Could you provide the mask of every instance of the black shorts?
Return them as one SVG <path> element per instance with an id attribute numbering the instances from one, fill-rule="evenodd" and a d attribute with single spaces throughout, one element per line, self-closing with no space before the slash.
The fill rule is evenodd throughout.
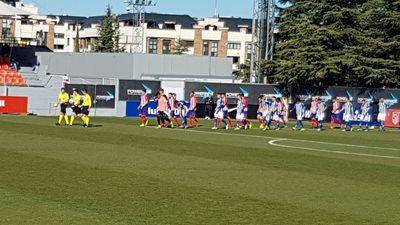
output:
<path id="1" fill-rule="evenodd" d="M 67 103 L 63 103 L 61 104 L 60 105 L 60 111 L 62 114 L 66 114 L 66 110 L 68 106 L 68 104 Z"/>
<path id="2" fill-rule="evenodd" d="M 73 112 L 77 115 L 81 114 L 82 110 L 79 106 L 72 106 L 72 108 Z"/>
<path id="3" fill-rule="evenodd" d="M 83 106 L 81 109 L 81 113 L 84 115 L 88 116 L 89 114 L 89 107 L 87 106 Z"/>

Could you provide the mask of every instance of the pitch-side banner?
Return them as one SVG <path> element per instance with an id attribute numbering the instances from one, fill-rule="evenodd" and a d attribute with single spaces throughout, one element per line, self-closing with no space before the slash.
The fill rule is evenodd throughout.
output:
<path id="1" fill-rule="evenodd" d="M 144 90 L 151 96 L 153 96 L 157 93 L 161 86 L 161 82 L 159 81 L 155 81 L 135 80 L 119 80 L 119 100 L 122 101 L 131 101 L 140 100 L 141 91 Z"/>
<path id="2" fill-rule="evenodd" d="M 288 91 L 279 87 L 275 85 L 264 85 L 242 84 L 234 84 L 212 83 L 186 82 L 185 85 L 185 99 L 188 100 L 189 98 L 190 92 L 194 91 L 196 96 L 200 102 L 208 97 L 212 96 L 216 100 L 217 93 L 226 93 L 227 98 L 229 104 L 236 104 L 237 95 L 241 93 L 248 97 L 250 105 L 258 105 L 258 96 L 263 95 L 270 97 L 274 96 L 277 97 L 283 97 L 287 95 Z"/>
<path id="3" fill-rule="evenodd" d="M 98 108 L 115 108 L 115 90 L 116 90 L 114 85 L 95 85 L 75 84 L 66 84 L 66 89 L 69 94 L 72 94 L 72 88 L 76 88 L 79 90 L 87 89 L 88 93 L 92 98 L 93 103 L 93 107 Z"/>

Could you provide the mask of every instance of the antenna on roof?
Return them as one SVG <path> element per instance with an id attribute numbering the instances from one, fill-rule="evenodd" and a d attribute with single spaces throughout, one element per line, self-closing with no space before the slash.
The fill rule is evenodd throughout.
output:
<path id="1" fill-rule="evenodd" d="M 218 0 L 215 0 L 214 9 L 214 17 L 217 17 L 215 18 L 219 17 L 218 12 Z"/>

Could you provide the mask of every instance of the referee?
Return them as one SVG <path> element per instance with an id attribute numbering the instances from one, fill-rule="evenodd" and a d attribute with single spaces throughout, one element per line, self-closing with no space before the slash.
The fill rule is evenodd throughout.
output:
<path id="1" fill-rule="evenodd" d="M 61 88 L 61 92 L 59 94 L 58 99 L 58 103 L 60 106 L 60 112 L 58 122 L 55 124 L 58 126 L 60 126 L 62 122 L 63 119 L 65 119 L 65 124 L 67 125 L 69 124 L 68 117 L 66 113 L 66 110 L 69 104 L 69 95 L 65 90 L 65 88 Z"/>
<path id="2" fill-rule="evenodd" d="M 82 112 L 82 119 L 84 123 L 83 127 L 88 127 L 90 122 L 89 113 L 90 109 L 92 106 L 92 101 L 91 97 L 87 92 L 87 90 L 83 89 L 85 90 L 82 90 L 83 97 Z"/>
<path id="3" fill-rule="evenodd" d="M 82 98 L 83 97 L 79 94 L 79 90 L 75 88 L 73 88 L 73 92 L 72 97 L 73 103 L 71 108 L 72 108 L 73 113 L 70 119 L 70 126 L 73 126 L 75 118 L 81 116 Z"/>

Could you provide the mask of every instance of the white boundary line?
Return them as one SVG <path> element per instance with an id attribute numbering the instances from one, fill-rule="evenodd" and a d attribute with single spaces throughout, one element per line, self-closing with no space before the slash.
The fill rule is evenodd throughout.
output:
<path id="1" fill-rule="evenodd" d="M 276 139 L 268 142 L 268 144 L 272 145 L 273 146 L 284 148 L 298 149 L 302 150 L 318 152 L 322 152 L 338 154 L 349 155 L 362 156 L 379 158 L 392 159 L 400 159 L 400 157 L 391 156 L 379 155 L 369 154 L 359 153 L 340 151 L 333 151 L 329 150 L 319 149 L 304 147 L 290 146 L 286 145 L 276 144 L 276 142 L 281 141 L 285 141 L 290 139 Z"/>
<path id="2" fill-rule="evenodd" d="M 189 130 L 172 129 L 172 130 L 199 133 L 214 134 L 230 136 L 250 137 L 255 138 L 273 139 L 277 139 L 281 140 L 282 139 L 290 141 L 304 142 L 320 144 L 334 145 L 339 146 L 352 147 L 370 149 L 384 150 L 395 151 L 400 151 L 400 149 L 383 147 L 366 146 L 360 145 L 347 144 L 339 143 L 325 142 L 309 140 L 298 139 L 284 138 L 267 136 L 251 135 L 239 134 L 229 133 L 213 132 L 209 131 Z"/>

